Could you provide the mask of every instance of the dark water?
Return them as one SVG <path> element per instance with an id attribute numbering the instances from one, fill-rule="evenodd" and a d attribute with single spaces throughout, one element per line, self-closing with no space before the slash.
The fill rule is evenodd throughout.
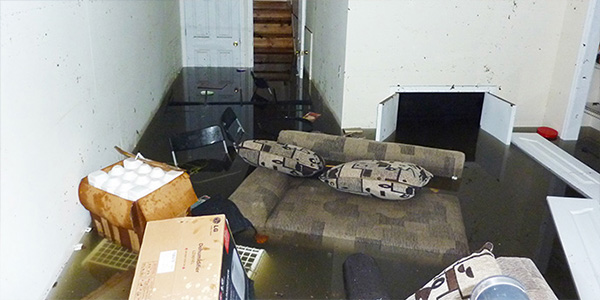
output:
<path id="1" fill-rule="evenodd" d="M 547 195 L 576 195 L 574 191 L 516 147 L 503 145 L 471 123 L 449 119 L 436 122 L 410 122 L 399 125 L 397 141 L 463 151 L 467 156 L 463 177 L 457 181 L 437 177 L 427 187 L 441 189 L 454 194 L 459 198 L 470 250 L 475 250 L 488 241 L 493 242 L 495 256 L 518 256 L 531 258 L 560 299 L 577 299 L 569 269 L 546 200 Z M 256 273 L 255 286 L 257 299 L 337 299 L 345 297 L 344 291 L 342 265 L 347 256 L 355 252 L 352 246 L 340 241 L 331 241 L 321 246 L 302 240 L 278 240 L 272 237 L 266 244 L 257 244 L 249 235 L 236 236 L 237 244 L 266 249 L 267 254 Z M 196 105 L 176 106 L 163 105 L 142 137 L 136 149 L 151 159 L 170 162 L 168 135 L 216 123 L 226 107 L 221 105 Z M 385 287 L 394 299 L 405 299 L 452 262 L 423 254 L 390 254 L 366 250 L 374 258 L 381 271 Z M 95 232 L 90 232 L 82 239 L 85 249 L 75 252 L 48 299 L 80 299 L 96 289 L 121 271 L 82 263 L 100 239 Z M 251 169 L 236 158 L 225 167 L 206 169 L 191 178 L 197 195 L 221 193 L 224 197 L 230 195 Z M 583 130 L 582 144 L 558 142 L 564 148 L 592 167 L 599 165 L 600 145 L 597 131 Z M 229 77 L 205 84 L 227 83 L 223 100 L 234 101 L 249 88 L 246 75 L 228 71 Z M 250 137 L 260 134 L 255 117 L 263 120 L 268 117 L 255 107 L 241 104 L 233 107 Z M 166 96 L 185 102 L 218 101 L 216 97 L 208 100 L 195 94 L 182 92 L 185 80 L 180 79 L 174 84 L 181 86 Z M 222 154 L 211 147 L 199 155 L 208 159 L 221 159 Z M 109 299 L 127 299 L 129 290 L 121 287 L 118 291 L 111 291 Z M 204 75 L 194 73 L 187 76 L 194 78 Z M 315 126 L 327 121 L 325 117 Z M 238 84 L 241 90 L 235 91 Z M 327 128 L 318 130 L 327 132 Z"/>
<path id="2" fill-rule="evenodd" d="M 547 195 L 582 197 L 571 188 L 515 146 L 505 146 L 483 131 L 461 130 L 459 134 L 439 134 L 464 126 L 459 124 L 445 127 L 435 124 L 429 127 L 424 126 L 409 135 L 401 135 L 406 140 L 411 136 L 419 137 L 408 142 L 425 145 L 460 150 L 468 154 L 462 179 L 453 185 L 443 180 L 439 184 L 442 188 L 455 190 L 460 200 L 464 223 L 471 251 L 477 248 L 487 241 L 494 243 L 494 252 L 496 256 L 513 256 L 531 258 L 553 290 L 560 299 L 578 299 L 567 262 L 546 199 Z M 557 144 L 593 168 L 600 162 L 595 156 L 599 153 L 597 144 L 600 139 L 600 134 L 596 131 L 583 128 L 579 142 L 556 141 Z M 428 130 L 436 131 L 438 134 L 427 134 Z"/>

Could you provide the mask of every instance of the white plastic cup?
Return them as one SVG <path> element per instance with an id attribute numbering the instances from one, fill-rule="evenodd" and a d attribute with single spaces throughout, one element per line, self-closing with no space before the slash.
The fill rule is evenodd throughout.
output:
<path id="1" fill-rule="evenodd" d="M 164 184 L 166 184 L 170 182 L 174 179 L 176 178 L 184 172 L 179 171 L 171 170 L 165 174 L 165 175 L 162 180 Z"/>
<path id="2" fill-rule="evenodd" d="M 88 180 L 89 184 L 97 188 L 101 188 L 104 183 L 109 179 L 109 175 L 105 172 L 101 170 L 100 170 L 93 172 L 88 175 Z"/>
<path id="3" fill-rule="evenodd" d="M 117 187 L 121 184 L 122 180 L 118 177 L 110 177 L 103 185 L 103 187 Z"/>
<path id="4" fill-rule="evenodd" d="M 111 177 L 102 185 L 101 189 L 109 193 L 114 194 L 115 194 L 117 188 L 121 185 L 122 181 L 120 178 L 121 177 Z"/>
<path id="5" fill-rule="evenodd" d="M 149 165 L 144 163 L 137 169 L 137 173 L 141 175 L 147 175 L 151 173 L 152 169 L 153 168 Z"/>
<path id="6" fill-rule="evenodd" d="M 160 179 L 165 175 L 165 171 L 163 169 L 156 167 L 155 166 L 152 170 L 151 174 L 150 172 L 150 177 L 153 179 Z"/>
<path id="7" fill-rule="evenodd" d="M 134 183 L 139 186 L 147 186 L 150 182 L 151 180 L 149 176 L 143 175 L 144 176 L 139 176 L 135 179 Z"/>
<path id="8" fill-rule="evenodd" d="M 138 176 L 138 174 L 136 172 L 132 171 L 127 171 L 122 175 L 123 180 L 128 181 L 135 181 L 135 180 Z"/>
<path id="9" fill-rule="evenodd" d="M 139 168 L 143 163 L 141 160 L 138 160 L 134 158 L 128 158 L 123 161 L 124 168 L 128 170 L 135 170 Z"/>
<path id="10" fill-rule="evenodd" d="M 146 186 L 136 186 L 129 190 L 128 195 L 128 199 L 132 201 L 136 201 L 145 196 L 149 194 L 152 191 Z"/>
<path id="11" fill-rule="evenodd" d="M 128 199 L 128 193 L 134 186 L 132 183 L 128 182 L 123 182 L 116 190 L 116 195 L 122 198 L 127 199 Z"/>
<path id="12" fill-rule="evenodd" d="M 122 176 L 125 172 L 125 170 L 123 166 L 119 165 L 115 165 L 109 172 L 108 174 L 115 177 Z"/>
<path id="13" fill-rule="evenodd" d="M 159 180 L 151 180 L 148 186 L 152 192 L 163 186 L 163 183 Z"/>

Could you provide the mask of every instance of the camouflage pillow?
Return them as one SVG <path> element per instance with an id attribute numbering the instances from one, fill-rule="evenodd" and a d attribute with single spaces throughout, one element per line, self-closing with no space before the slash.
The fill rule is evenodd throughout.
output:
<path id="1" fill-rule="evenodd" d="M 246 140 L 237 147 L 237 152 L 242 159 L 249 164 L 256 167 L 262 167 L 271 169 L 294 176 L 301 177 L 309 177 L 316 174 L 324 169 L 324 161 L 317 154 L 310 150 L 300 147 L 292 145 L 279 143 L 274 141 L 264 140 Z"/>
<path id="2" fill-rule="evenodd" d="M 478 283 L 487 278 L 492 276 L 501 275 L 502 273 L 492 252 L 493 244 L 487 241 L 482 248 L 468 256 L 460 259 L 448 267 L 432 279 L 424 286 L 405 300 L 457 300 L 468 299 L 471 295 L 474 288 Z"/>
<path id="3" fill-rule="evenodd" d="M 378 198 L 389 200 L 404 200 L 412 198 L 415 194 L 417 189 L 427 184 L 433 176 L 431 173 L 419 166 L 410 163 L 386 161 L 374 160 L 361 160 L 346 163 L 336 166 L 324 173 L 319 177 L 321 181 L 338 190 L 363 195 L 371 195 Z"/>

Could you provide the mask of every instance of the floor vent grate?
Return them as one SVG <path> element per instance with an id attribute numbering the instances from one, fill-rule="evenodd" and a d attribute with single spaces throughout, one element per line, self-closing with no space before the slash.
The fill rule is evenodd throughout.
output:
<path id="1" fill-rule="evenodd" d="M 254 248 L 240 245 L 236 245 L 243 265 L 249 278 L 252 279 L 256 273 L 259 264 L 261 259 L 265 253 L 265 250 L 263 249 Z"/>
<path id="2" fill-rule="evenodd" d="M 102 239 L 102 240 L 83 261 L 83 265 L 89 263 L 120 270 L 128 270 L 134 268 L 136 264 L 138 255 L 137 254 L 106 239 Z"/>

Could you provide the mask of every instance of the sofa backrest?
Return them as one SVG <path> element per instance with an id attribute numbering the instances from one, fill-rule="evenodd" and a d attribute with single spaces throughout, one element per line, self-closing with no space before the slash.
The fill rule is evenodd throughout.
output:
<path id="1" fill-rule="evenodd" d="M 421 166 L 436 176 L 461 178 L 464 166 L 465 156 L 463 152 L 427 147 L 396 143 L 383 142 L 325 134 L 288 130 L 280 131 L 278 138 L 278 142 L 294 145 L 310 149 L 315 152 L 323 158 L 327 164 L 337 164 L 357 160 L 369 159 L 398 161 L 414 163 Z"/>

